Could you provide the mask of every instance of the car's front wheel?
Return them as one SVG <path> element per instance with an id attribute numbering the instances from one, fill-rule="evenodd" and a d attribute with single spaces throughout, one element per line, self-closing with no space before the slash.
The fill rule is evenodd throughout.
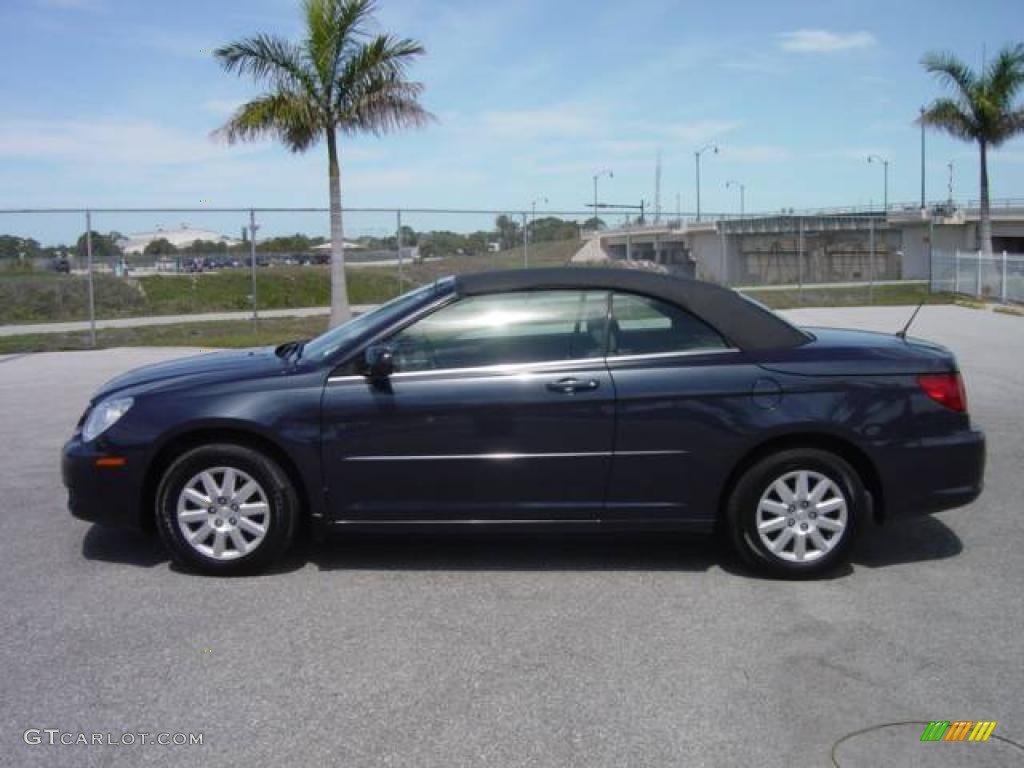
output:
<path id="1" fill-rule="evenodd" d="M 280 558 L 294 537 L 298 512 L 295 492 L 286 474 L 277 463 L 259 451 L 235 444 L 217 444 L 199 447 L 182 454 L 167 468 L 157 493 L 157 527 L 162 539 L 176 561 L 190 568 L 211 574 L 228 575 L 257 572 Z"/>
<path id="2" fill-rule="evenodd" d="M 790 449 L 771 455 L 757 462 L 742 475 L 729 500 L 726 511 L 734 544 L 743 559 L 759 570 L 778 576 L 814 575 L 830 568 L 845 560 L 853 543 L 861 511 L 864 507 L 865 491 L 857 472 L 844 459 L 830 452 L 814 449 Z"/>

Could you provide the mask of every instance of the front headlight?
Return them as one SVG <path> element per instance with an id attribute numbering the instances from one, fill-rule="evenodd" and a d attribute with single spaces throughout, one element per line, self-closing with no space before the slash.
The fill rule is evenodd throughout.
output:
<path id="1" fill-rule="evenodd" d="M 129 397 L 103 400 L 92 410 L 83 426 L 81 434 L 84 441 L 91 441 L 100 435 L 116 423 L 129 409 L 133 403 L 133 398 Z"/>

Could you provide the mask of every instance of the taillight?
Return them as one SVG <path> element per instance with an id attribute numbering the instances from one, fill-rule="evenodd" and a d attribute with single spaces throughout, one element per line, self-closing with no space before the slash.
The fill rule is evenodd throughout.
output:
<path id="1" fill-rule="evenodd" d="M 962 379 L 959 373 L 947 373 L 943 374 L 932 374 L 922 375 L 918 377 L 919 386 L 930 398 L 953 411 L 964 413 L 967 409 L 967 399 Z"/>

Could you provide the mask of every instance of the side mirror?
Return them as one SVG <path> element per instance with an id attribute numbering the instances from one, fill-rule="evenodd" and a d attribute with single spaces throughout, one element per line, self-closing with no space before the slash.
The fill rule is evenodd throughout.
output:
<path id="1" fill-rule="evenodd" d="M 393 349 L 387 345 L 373 345 L 366 350 L 364 359 L 366 375 L 373 379 L 381 379 L 389 377 L 394 371 L 394 360 Z"/>

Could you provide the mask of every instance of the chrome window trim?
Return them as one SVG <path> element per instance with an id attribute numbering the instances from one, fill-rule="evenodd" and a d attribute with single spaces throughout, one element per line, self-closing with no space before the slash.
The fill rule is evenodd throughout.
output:
<path id="1" fill-rule="evenodd" d="M 572 458 L 661 455 L 677 455 L 689 453 L 681 449 L 659 450 L 613 451 L 577 452 L 524 453 L 505 452 L 501 453 L 457 454 L 399 455 L 372 455 L 343 457 L 342 462 L 385 462 L 408 461 L 442 461 L 473 460 L 510 461 L 526 459 Z"/>
<path id="2" fill-rule="evenodd" d="M 708 347 L 689 350 L 674 351 L 655 353 L 648 353 L 632 355 L 622 355 L 610 356 L 605 359 L 607 363 L 665 359 L 680 357 L 688 357 L 712 354 L 719 354 L 740 352 L 741 350 L 735 347 Z"/>
<path id="3" fill-rule="evenodd" d="M 395 372 L 390 378 L 395 379 L 438 375 L 485 374 L 530 375 L 536 372 L 546 372 L 559 369 L 576 370 L 595 362 L 612 363 L 670 359 L 715 354 L 735 353 L 742 351 L 736 347 L 719 348 L 715 347 L 681 351 L 605 357 L 593 357 L 564 360 L 527 363 L 512 363 L 487 366 L 426 370 L 422 371 Z M 357 380 L 367 380 L 365 375 L 347 375 L 328 378 L 329 383 Z"/>
<path id="4" fill-rule="evenodd" d="M 388 378 L 395 379 L 439 375 L 484 374 L 503 374 L 512 376 L 530 375 L 536 372 L 548 372 L 563 369 L 571 371 L 595 367 L 594 362 L 602 369 L 605 358 L 601 356 L 527 363 L 511 363 L 483 366 L 399 372 L 393 374 Z M 333 382 L 356 379 L 365 379 L 365 375 L 348 375 L 328 378 L 328 382 Z"/>

